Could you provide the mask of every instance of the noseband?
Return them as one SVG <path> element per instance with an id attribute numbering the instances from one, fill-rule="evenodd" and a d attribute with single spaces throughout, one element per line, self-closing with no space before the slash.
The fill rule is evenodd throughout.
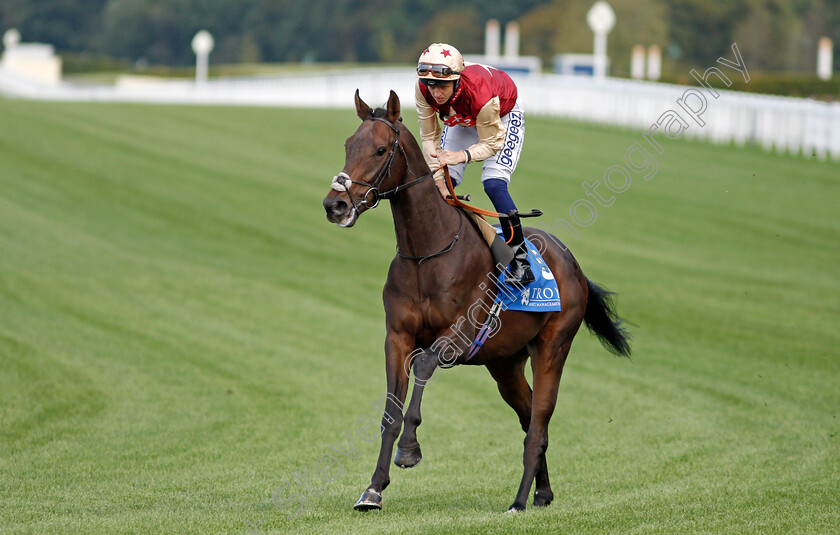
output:
<path id="1" fill-rule="evenodd" d="M 367 120 L 383 122 L 394 131 L 395 137 L 385 163 L 371 183 L 353 179 L 343 171 L 333 178 L 331 188 L 339 192 L 346 192 L 355 210 L 361 213 L 360 206 L 370 209 L 376 208 L 382 199 L 391 199 L 400 191 L 408 188 L 432 176 L 431 172 L 419 177 L 408 183 L 400 185 L 384 192 L 380 192 L 380 187 L 385 178 L 390 177 L 392 165 L 398 148 L 406 163 L 406 170 L 413 176 L 418 176 L 409 169 L 405 150 L 399 142 L 399 129 L 397 125 L 381 117 L 371 117 Z M 368 188 L 358 203 L 354 199 L 349 189 L 351 184 L 356 184 Z"/>

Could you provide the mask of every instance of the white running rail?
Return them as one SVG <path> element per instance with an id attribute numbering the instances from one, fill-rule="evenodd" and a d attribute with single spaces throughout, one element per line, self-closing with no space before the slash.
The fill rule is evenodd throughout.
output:
<path id="1" fill-rule="evenodd" d="M 612 78 L 598 81 L 587 77 L 536 74 L 516 77 L 522 103 L 528 113 L 648 130 L 661 115 L 670 110 L 678 112 L 690 125 L 684 135 L 722 144 L 758 144 L 766 150 L 840 160 L 840 103 L 829 103 L 805 99 L 761 95 L 741 92 L 721 91 L 715 100 L 705 88 L 693 87 L 705 95 L 708 104 L 702 115 L 704 126 L 692 121 L 677 102 L 690 87 Z M 214 79 L 202 84 L 186 81 L 136 79 L 135 83 L 121 83 L 114 86 L 78 84 L 63 82 L 55 86 L 41 85 L 0 69 L 0 93 L 20 98 L 61 101 L 112 102 L 135 102 L 169 104 L 245 105 L 348 108 L 353 106 L 353 94 L 358 87 L 364 100 L 373 106 L 385 103 L 391 89 L 396 91 L 405 107 L 413 107 L 415 78 L 409 66 L 403 69 L 352 69 L 313 74 L 294 74 L 221 79 Z"/>

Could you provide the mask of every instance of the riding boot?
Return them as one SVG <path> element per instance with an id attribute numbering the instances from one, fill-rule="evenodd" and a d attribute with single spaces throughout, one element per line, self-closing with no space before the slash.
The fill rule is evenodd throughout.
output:
<path id="1" fill-rule="evenodd" d="M 528 285 L 535 280 L 527 256 L 527 250 L 518 212 L 515 208 L 506 214 L 500 214 L 499 217 L 505 240 L 514 252 L 514 257 L 505 273 L 505 278 L 506 282 L 513 283 L 524 286 Z"/>

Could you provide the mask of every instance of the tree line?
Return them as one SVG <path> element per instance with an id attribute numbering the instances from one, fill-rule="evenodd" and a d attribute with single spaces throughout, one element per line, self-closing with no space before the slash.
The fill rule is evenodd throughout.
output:
<path id="1" fill-rule="evenodd" d="M 213 63 L 322 61 L 385 62 L 411 62 L 429 42 L 446 40 L 466 53 L 482 53 L 484 45 L 484 27 L 488 18 L 521 23 L 521 53 L 541 56 L 546 67 L 554 54 L 564 52 L 591 53 L 593 36 L 585 23 L 585 14 L 595 0 L 518 0 L 514 2 L 488 2 L 484 0 L 3 0 L 0 4 L 0 32 L 15 26 L 27 42 L 51 42 L 60 52 L 99 55 L 132 62 L 140 60 L 157 65 L 189 65 L 195 60 L 189 44 L 196 31 L 207 28 L 217 40 L 212 59 Z M 635 44 L 661 46 L 667 65 L 705 65 L 728 53 L 730 44 L 736 41 L 752 69 L 767 71 L 814 71 L 817 39 L 825 34 L 835 41 L 835 59 L 840 55 L 840 3 L 836 0 L 608 0 L 619 20 L 608 40 L 613 75 L 629 72 L 629 50 Z"/>

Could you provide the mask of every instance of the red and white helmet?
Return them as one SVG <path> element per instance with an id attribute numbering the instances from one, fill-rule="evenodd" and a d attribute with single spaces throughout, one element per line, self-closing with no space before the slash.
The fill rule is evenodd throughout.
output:
<path id="1" fill-rule="evenodd" d="M 434 85 L 435 82 L 451 81 L 458 80 L 465 66 L 463 58 L 460 52 L 454 47 L 450 45 L 442 43 L 433 43 L 422 53 L 418 61 L 417 71 L 418 77 L 428 85 Z"/>

